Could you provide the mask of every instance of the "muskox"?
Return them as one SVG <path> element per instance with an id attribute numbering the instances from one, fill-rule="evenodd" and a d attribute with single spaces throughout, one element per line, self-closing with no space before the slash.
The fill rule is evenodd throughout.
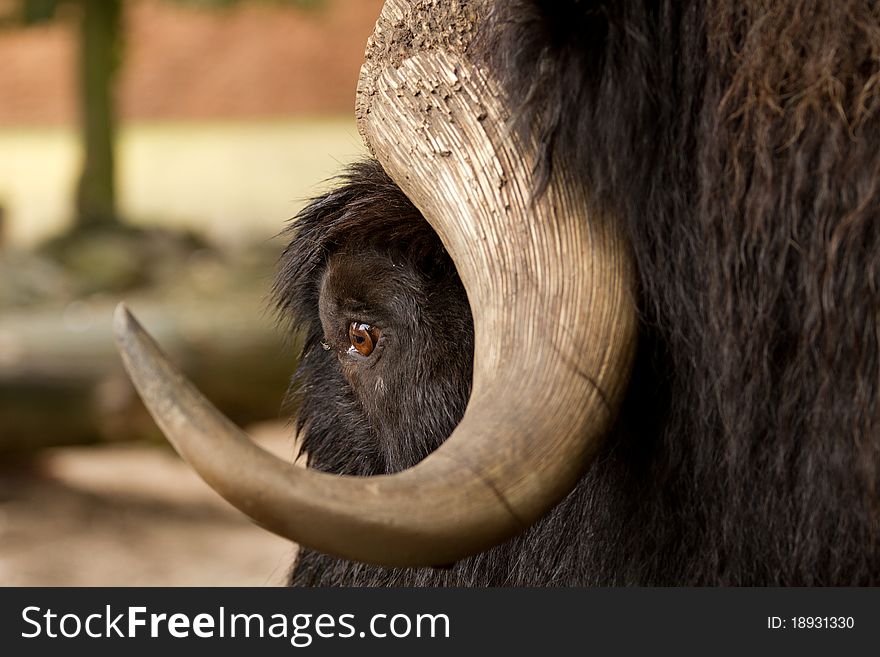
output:
<path id="1" fill-rule="evenodd" d="M 589 1 L 389 0 L 370 42 L 358 92 L 358 123 L 377 160 L 355 166 L 335 190 L 306 208 L 286 251 L 275 288 L 280 307 L 306 335 L 298 378 L 299 422 L 313 470 L 299 473 L 260 452 L 179 378 L 125 313 L 118 314 L 122 348 L 136 383 L 181 453 L 224 495 L 266 527 L 306 544 L 291 578 L 297 584 L 524 585 L 539 584 L 700 584 L 859 585 L 880 583 L 880 8 L 869 2 L 810 3 L 799 0 Z"/>

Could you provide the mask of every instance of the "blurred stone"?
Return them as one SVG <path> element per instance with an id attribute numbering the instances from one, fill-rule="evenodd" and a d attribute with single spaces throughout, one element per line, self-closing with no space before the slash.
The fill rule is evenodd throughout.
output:
<path id="1" fill-rule="evenodd" d="M 78 296 L 126 291 L 161 284 L 182 269 L 193 252 L 208 250 L 207 244 L 192 233 L 157 229 L 143 229 L 122 224 L 67 234 L 51 240 L 42 246 L 36 255 L 48 258 L 62 268 Z"/>
<path id="2" fill-rule="evenodd" d="M 69 278 L 65 274 L 61 267 L 47 258 L 28 253 L 0 250 L 0 313 L 11 308 L 33 306 L 50 300 L 70 298 L 73 294 Z"/>
<path id="3" fill-rule="evenodd" d="M 161 435 L 131 386 L 121 366 L 111 329 L 112 310 L 123 296 L 107 291 L 83 295 L 71 293 L 82 282 L 63 277 L 47 285 L 61 269 L 43 253 L 0 258 L 0 267 L 6 264 L 14 276 L 0 278 L 0 453 L 27 452 L 51 446 L 130 440 L 161 441 Z M 240 424 L 284 417 L 281 406 L 295 365 L 296 344 L 284 347 L 284 338 L 272 322 L 265 300 L 275 255 L 270 249 L 236 259 L 210 248 L 155 235 L 146 240 L 146 251 L 167 243 L 176 248 L 150 276 L 157 282 L 138 292 L 125 293 L 125 299 L 162 346 L 217 406 Z M 43 294 L 25 301 L 25 291 L 38 289 L 38 285 L 21 283 L 32 279 L 36 270 L 43 270 Z"/>

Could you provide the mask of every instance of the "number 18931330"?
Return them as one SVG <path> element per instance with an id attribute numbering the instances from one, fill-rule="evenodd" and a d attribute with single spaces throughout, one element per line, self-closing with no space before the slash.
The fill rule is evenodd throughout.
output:
<path id="1" fill-rule="evenodd" d="M 854 617 L 850 616 L 795 616 L 789 617 L 767 616 L 767 629 L 853 629 L 855 624 Z"/>

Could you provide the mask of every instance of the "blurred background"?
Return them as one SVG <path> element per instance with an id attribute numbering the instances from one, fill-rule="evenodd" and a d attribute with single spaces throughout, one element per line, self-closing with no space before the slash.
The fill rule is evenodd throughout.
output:
<path id="1" fill-rule="evenodd" d="M 365 153 L 353 121 L 354 92 L 366 42 L 383 0 L 0 0 L 0 585 L 275 585 L 283 583 L 296 547 L 253 526 L 197 480 L 166 445 L 124 375 L 111 335 L 111 314 L 123 299 L 214 403 L 269 448 L 289 459 L 293 454 L 292 409 L 281 405 L 295 361 L 296 339 L 275 326 L 268 295 L 287 220 L 341 168 Z"/>

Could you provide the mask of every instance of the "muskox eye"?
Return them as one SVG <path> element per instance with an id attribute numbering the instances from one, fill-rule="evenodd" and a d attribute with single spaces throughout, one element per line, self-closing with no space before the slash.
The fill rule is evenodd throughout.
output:
<path id="1" fill-rule="evenodd" d="M 349 336 L 352 347 L 354 349 L 363 356 L 369 356 L 373 351 L 380 335 L 380 331 L 376 328 L 368 324 L 360 322 L 352 322 L 349 327 Z"/>

